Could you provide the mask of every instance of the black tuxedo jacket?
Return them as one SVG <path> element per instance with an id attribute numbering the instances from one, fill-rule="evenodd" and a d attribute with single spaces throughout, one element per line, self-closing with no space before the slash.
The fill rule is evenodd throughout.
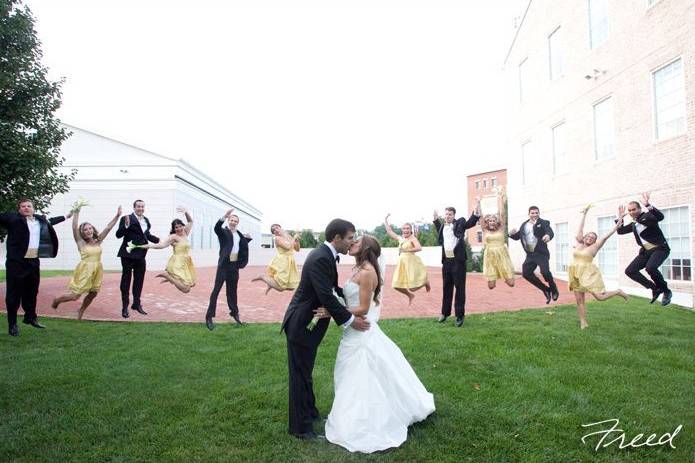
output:
<path id="1" fill-rule="evenodd" d="M 122 258 L 137 259 L 144 259 L 147 253 L 147 249 L 135 248 L 131 252 L 127 252 L 127 243 L 132 242 L 138 245 L 144 245 L 148 242 L 157 243 L 161 240 L 150 233 L 151 226 L 148 217 L 144 217 L 146 224 L 146 230 L 142 230 L 141 226 L 135 213 L 130 213 L 130 223 L 129 227 L 125 227 L 125 216 L 120 218 L 119 226 L 116 232 L 116 238 L 124 238 L 119 250 L 117 256 Z"/>
<path id="2" fill-rule="evenodd" d="M 617 229 L 618 234 L 624 234 L 633 233 L 637 243 L 641 248 L 640 252 L 645 249 L 639 237 L 648 242 L 666 249 L 670 249 L 666 239 L 658 223 L 664 219 L 663 213 L 652 206 L 647 211 L 643 212 L 637 217 L 636 221 L 622 226 Z M 644 225 L 646 228 L 639 234 L 635 222 Z"/>
<path id="3" fill-rule="evenodd" d="M 215 225 L 214 230 L 218 238 L 220 246 L 219 258 L 218 263 L 218 267 L 230 263 L 229 258 L 233 248 L 235 236 L 239 241 L 239 246 L 238 259 L 236 263 L 236 266 L 241 269 L 247 265 L 249 256 L 248 247 L 248 243 L 253 239 L 244 237 L 238 230 L 233 234 L 228 228 L 223 227 L 224 220 L 220 219 Z"/>
<path id="4" fill-rule="evenodd" d="M 548 235 L 552 241 L 554 234 L 549 221 L 539 218 L 533 228 L 534 235 L 537 239 L 537 243 L 534 252 L 549 257 L 550 255 L 547 245 L 542 239 L 543 236 Z M 528 254 L 530 254 L 527 245 L 523 231 L 524 227 L 531 219 L 524 221 L 515 234 L 510 234 L 509 238 L 516 240 L 521 239 L 523 249 Z"/>
<path id="5" fill-rule="evenodd" d="M 286 333 L 289 341 L 308 347 L 317 347 L 323 338 L 329 325 L 329 318 L 320 319 L 316 325 L 311 331 L 306 328 L 314 316 L 313 311 L 320 307 L 326 308 L 338 325 L 342 325 L 348 321 L 352 315 L 338 300 L 333 293 L 334 289 L 342 297 L 342 289 L 338 287 L 338 273 L 332 251 L 327 245 L 323 244 L 310 252 L 303 266 L 300 282 L 288 307 L 284 318 L 282 328 Z"/>
<path id="6" fill-rule="evenodd" d="M 464 239 L 465 231 L 466 230 L 473 227 L 477 224 L 480 217 L 473 212 L 469 219 L 461 217 L 453 222 L 454 228 L 454 236 L 459 239 L 454 249 L 454 256 L 455 260 L 465 263 L 467 260 L 467 256 Z M 438 234 L 438 243 L 441 247 L 442 251 L 442 263 L 444 263 L 446 258 L 445 255 L 443 231 L 444 225 L 441 219 L 433 221 Z"/>
<path id="7" fill-rule="evenodd" d="M 7 229 L 7 260 L 21 261 L 26 254 L 29 244 L 30 234 L 26 218 L 17 212 L 8 212 L 0 214 L 0 225 Z M 38 253 L 38 257 L 56 257 L 58 250 L 58 240 L 53 225 L 57 224 L 65 220 L 65 216 L 59 216 L 47 219 L 45 216 L 34 214 L 34 218 L 40 223 L 40 239 Z"/>

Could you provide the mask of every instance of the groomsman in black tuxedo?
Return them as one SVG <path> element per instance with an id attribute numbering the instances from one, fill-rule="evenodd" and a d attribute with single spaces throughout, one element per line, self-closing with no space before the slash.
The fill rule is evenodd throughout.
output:
<path id="1" fill-rule="evenodd" d="M 151 225 L 149 219 L 144 216 L 145 204 L 143 200 L 136 200 L 133 204 L 133 213 L 122 217 L 116 232 L 116 237 L 123 240 L 117 255 L 121 260 L 123 270 L 121 279 L 120 288 L 122 300 L 122 318 L 129 318 L 128 308 L 131 278 L 133 282 L 132 287 L 133 300 L 132 309 L 143 315 L 147 315 L 141 305 L 141 296 L 146 268 L 146 259 L 147 249 L 137 248 L 128 251 L 127 244 L 131 243 L 139 245 L 147 244 L 147 242 L 158 243 L 160 239 L 150 233 Z"/>
<path id="2" fill-rule="evenodd" d="M 249 255 L 248 244 L 252 239 L 249 234 L 242 234 L 237 228 L 239 221 L 239 217 L 233 213 L 234 209 L 230 209 L 215 225 L 214 230 L 218 238 L 220 246 L 218 265 L 214 287 L 210 297 L 209 304 L 205 319 L 207 328 L 212 331 L 214 327 L 213 319 L 216 314 L 216 308 L 218 296 L 223 284 L 226 286 L 226 297 L 230 315 L 239 325 L 243 324 L 239 317 L 239 311 L 237 303 L 237 289 L 239 277 L 239 270 L 244 268 L 247 264 Z M 227 227 L 223 226 L 226 220 Z"/>
<path id="3" fill-rule="evenodd" d="M 554 233 L 548 221 L 539 217 L 539 208 L 532 205 L 529 209 L 529 219 L 523 223 L 518 231 L 514 229 L 510 231 L 509 238 L 516 240 L 521 240 L 522 246 L 527 255 L 522 267 L 523 277 L 533 285 L 543 292 L 546 298 L 546 305 L 552 300 L 557 301 L 559 293 L 550 270 L 550 255 L 547 244 L 553 239 Z M 535 268 L 540 267 L 541 274 L 549 286 L 544 285 L 535 274 Z"/>
<path id="4" fill-rule="evenodd" d="M 433 222 L 438 234 L 438 242 L 442 249 L 442 265 L 443 293 L 441 314 L 438 320 L 441 324 L 451 315 L 453 299 L 454 303 L 456 319 L 455 326 L 460 327 L 464 324 L 465 310 L 465 301 L 467 257 L 464 236 L 466 230 L 475 226 L 480 218 L 473 212 L 469 219 L 463 218 L 455 219 L 456 209 L 453 207 L 446 207 L 443 222 L 439 216 L 438 211 L 434 210 Z"/>
<path id="5" fill-rule="evenodd" d="M 330 320 L 322 317 L 313 325 L 313 319 L 319 307 L 325 308 L 338 325 L 344 328 L 350 326 L 359 331 L 366 331 L 369 327 L 369 323 L 364 317 L 352 315 L 335 296 L 343 297 L 342 289 L 338 285 L 338 273 L 336 263 L 339 259 L 339 254 L 346 254 L 354 242 L 355 228 L 353 224 L 343 219 L 335 219 L 330 222 L 325 231 L 326 241 L 308 255 L 302 268 L 301 279 L 285 314 L 282 326 L 287 338 L 289 381 L 289 434 L 301 439 L 314 439 L 321 437 L 313 431 L 313 422 L 321 418 L 315 403 L 312 375 L 318 348 L 328 328 Z"/>
<path id="6" fill-rule="evenodd" d="M 670 247 L 658 223 L 664 219 L 664 215 L 650 203 L 650 193 L 644 193 L 642 201 L 647 211 L 643 210 L 639 202 L 633 201 L 628 204 L 627 213 L 624 206 L 619 206 L 619 217 L 622 218 L 628 214 L 632 217 L 633 222 L 618 228 L 617 233 L 622 235 L 632 233 L 640 249 L 638 254 L 625 270 L 626 275 L 644 287 L 652 290 L 652 304 L 663 294 L 661 304 L 666 307 L 671 301 L 672 293 L 659 269 L 670 253 Z M 646 278 L 640 271 L 645 268 L 651 279 Z"/>
<path id="7" fill-rule="evenodd" d="M 37 321 L 36 302 L 40 281 L 40 258 L 45 257 L 53 258 L 57 255 L 59 243 L 53 226 L 72 216 L 72 211 L 65 216 L 59 216 L 48 219 L 44 216 L 35 214 L 33 203 L 30 199 L 21 199 L 18 203 L 18 212 L 7 212 L 0 214 L 0 225 L 7 230 L 6 281 L 6 302 L 9 332 L 10 336 L 19 336 L 19 331 L 17 325 L 17 314 L 20 304 L 24 311 L 23 323 L 39 328 L 46 328 Z"/>

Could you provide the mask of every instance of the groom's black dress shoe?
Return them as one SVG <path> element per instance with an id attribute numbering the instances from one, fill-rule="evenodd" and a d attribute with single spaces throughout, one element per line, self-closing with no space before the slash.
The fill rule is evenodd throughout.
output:
<path id="1" fill-rule="evenodd" d="M 663 294 L 661 305 L 664 306 L 668 305 L 671 301 L 672 297 L 672 291 L 667 289 L 664 293 L 664 296 Z"/>
<path id="2" fill-rule="evenodd" d="M 46 327 L 38 322 L 37 320 L 33 320 L 29 321 L 24 320 L 23 323 L 26 324 L 33 326 L 33 327 L 41 329 L 45 329 Z"/>
<path id="3" fill-rule="evenodd" d="M 246 325 L 240 319 L 238 314 L 234 314 L 230 313 L 230 315 L 235 321 L 238 325 Z"/>
<path id="4" fill-rule="evenodd" d="M 549 287 L 543 290 L 545 291 L 543 291 L 546 298 L 546 304 L 549 304 L 551 300 L 552 296 L 552 292 Z"/>
<path id="5" fill-rule="evenodd" d="M 129 318 L 129 312 L 127 308 L 127 307 L 122 309 L 122 317 L 125 318 Z"/>
<path id="6" fill-rule="evenodd" d="M 555 287 L 551 289 L 552 296 L 552 300 L 555 301 L 557 301 L 559 297 L 559 292 L 557 288 L 558 287 Z"/>
<path id="7" fill-rule="evenodd" d="M 147 312 L 143 310 L 144 309 L 140 306 L 133 306 L 132 309 L 139 313 L 143 315 L 147 315 Z"/>
<path id="8" fill-rule="evenodd" d="M 210 331 L 214 330 L 215 326 L 213 322 L 211 317 L 207 317 L 206 316 L 205 321 L 207 327 Z"/>
<path id="9" fill-rule="evenodd" d="M 16 324 L 10 326 L 8 331 L 10 336 L 18 337 L 19 335 L 19 331 L 17 326 Z"/>
<path id="10" fill-rule="evenodd" d="M 464 318 L 462 317 L 460 318 L 456 318 L 455 325 L 457 327 L 461 327 L 464 323 Z"/>
<path id="11" fill-rule="evenodd" d="M 656 289 L 652 289 L 652 298 L 650 302 L 650 304 L 654 303 L 663 292 L 663 290 L 659 288 L 654 288 Z"/>
<path id="12" fill-rule="evenodd" d="M 444 315 L 442 315 L 438 318 L 438 322 L 441 323 L 445 322 L 447 320 L 448 316 Z"/>
<path id="13" fill-rule="evenodd" d="M 297 434 L 290 434 L 299 439 L 306 440 L 325 440 L 325 436 L 324 435 L 318 434 L 313 431 L 309 431 L 309 432 Z"/>

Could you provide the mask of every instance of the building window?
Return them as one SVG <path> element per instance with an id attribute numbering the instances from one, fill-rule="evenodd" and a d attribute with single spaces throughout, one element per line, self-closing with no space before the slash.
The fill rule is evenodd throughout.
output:
<path id="1" fill-rule="evenodd" d="M 496 178 L 492 178 L 491 181 L 491 188 L 495 188 L 497 185 L 497 180 Z"/>
<path id="2" fill-rule="evenodd" d="M 200 234 L 199 245 L 199 249 L 203 249 L 204 244 L 203 239 L 204 241 L 204 228 L 201 224 L 200 229 Z"/>
<path id="3" fill-rule="evenodd" d="M 528 75 L 527 77 L 528 69 L 527 71 L 528 65 L 528 59 L 524 59 L 519 65 L 519 93 L 520 103 L 523 103 L 525 98 L 527 97 L 528 88 L 525 87 L 528 85 Z"/>
<path id="4" fill-rule="evenodd" d="M 611 277 L 618 277 L 618 240 L 614 237 L 610 237 L 605 243 L 597 255 L 599 268 L 604 276 Z M 600 238 L 607 235 L 614 226 L 616 217 L 612 216 L 598 217 L 598 229 L 597 233 Z"/>
<path id="5" fill-rule="evenodd" d="M 480 181 L 475 181 L 475 187 L 476 189 L 480 189 Z"/>
<path id="6" fill-rule="evenodd" d="M 659 2 L 661 0 L 647 0 L 647 7 L 650 7 Z"/>
<path id="7" fill-rule="evenodd" d="M 483 232 L 481 231 L 477 231 L 477 241 L 478 243 L 482 243 L 483 239 Z"/>
<path id="8" fill-rule="evenodd" d="M 561 272 L 568 272 L 570 248 L 568 232 L 568 222 L 563 223 L 555 223 L 555 230 L 556 254 L 556 271 Z"/>
<path id="9" fill-rule="evenodd" d="M 561 174 L 567 172 L 566 149 L 566 141 L 565 124 L 564 122 L 552 127 L 553 168 L 554 174 Z"/>
<path id="10" fill-rule="evenodd" d="M 608 39 L 608 0 L 589 0 L 590 35 L 590 45 L 593 50 L 603 44 Z"/>
<path id="11" fill-rule="evenodd" d="M 692 267 L 690 243 L 691 238 L 690 225 L 691 224 L 689 206 L 682 206 L 673 208 L 663 209 L 664 219 L 659 224 L 669 244 L 671 251 L 669 256 L 661 267 L 661 271 L 666 279 L 673 280 L 692 281 Z"/>
<path id="12" fill-rule="evenodd" d="M 213 226 L 209 226 L 209 249 L 212 249 L 213 245 Z"/>
<path id="13" fill-rule="evenodd" d="M 548 38 L 549 56 L 549 60 L 550 80 L 554 80 L 563 75 L 564 61 L 563 51 L 560 42 L 560 27 L 559 27 L 552 32 Z"/>
<path id="14" fill-rule="evenodd" d="M 685 98 L 683 68 L 682 60 L 680 58 L 653 72 L 654 110 L 655 134 L 657 141 L 679 135 L 685 132 Z"/>
<path id="15" fill-rule="evenodd" d="M 531 168 L 532 154 L 531 152 L 532 148 L 531 141 L 528 141 L 522 144 L 521 151 L 521 164 L 522 184 L 525 185 L 528 179 L 527 177 L 531 172 Z"/>
<path id="16" fill-rule="evenodd" d="M 483 179 L 483 189 L 486 189 L 487 187 L 487 179 Z"/>
<path id="17" fill-rule="evenodd" d="M 595 160 L 601 160 L 614 157 L 614 122 L 613 99 L 609 97 L 594 105 L 594 130 L 595 152 Z"/>

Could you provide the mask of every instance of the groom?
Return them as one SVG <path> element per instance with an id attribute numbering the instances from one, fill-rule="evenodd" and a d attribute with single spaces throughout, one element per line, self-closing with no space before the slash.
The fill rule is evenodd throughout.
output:
<path id="1" fill-rule="evenodd" d="M 320 318 L 313 328 L 309 326 L 318 307 L 324 307 L 337 324 L 344 328 L 351 327 L 360 331 L 366 331 L 369 327 L 369 322 L 362 317 L 352 315 L 337 298 L 336 294 L 342 296 L 342 289 L 338 287 L 338 275 L 336 263 L 339 259 L 338 253 L 345 255 L 354 242 L 355 228 L 353 224 L 340 218 L 330 222 L 325 231 L 326 241 L 308 255 L 303 266 L 300 283 L 287 309 L 282 326 L 287 338 L 289 377 L 289 434 L 301 439 L 315 439 L 319 436 L 313 431 L 313 421 L 320 419 L 313 390 L 312 374 L 317 351 L 329 325 L 328 318 Z"/>

